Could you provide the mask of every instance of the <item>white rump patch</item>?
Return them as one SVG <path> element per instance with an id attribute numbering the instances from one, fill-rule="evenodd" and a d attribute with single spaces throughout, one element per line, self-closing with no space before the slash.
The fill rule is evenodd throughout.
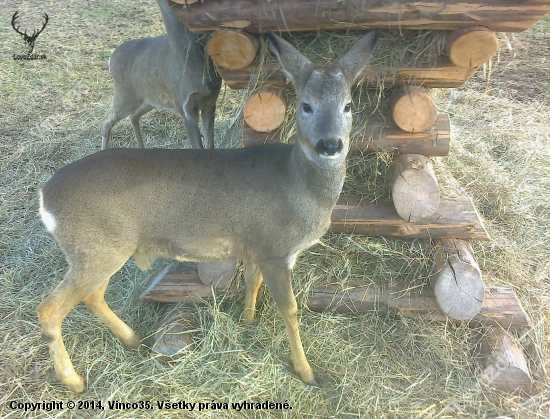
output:
<path id="1" fill-rule="evenodd" d="M 39 199 L 40 203 L 39 208 L 39 213 L 44 224 L 48 232 L 53 232 L 55 229 L 56 225 L 56 221 L 52 214 L 45 209 L 44 206 L 43 199 L 43 195 L 41 190 L 39 190 Z"/>

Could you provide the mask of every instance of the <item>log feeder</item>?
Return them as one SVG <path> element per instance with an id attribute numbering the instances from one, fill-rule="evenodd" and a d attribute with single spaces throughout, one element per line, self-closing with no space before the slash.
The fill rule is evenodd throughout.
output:
<path id="1" fill-rule="evenodd" d="M 484 302 L 485 291 L 480 269 L 474 258 L 469 242 L 456 239 L 443 239 L 436 242 L 436 255 L 434 269 L 434 274 L 430 282 L 436 300 L 442 312 L 451 318 L 458 320 L 465 320 L 472 319 L 480 310 Z"/>
<path id="2" fill-rule="evenodd" d="M 429 219 L 436 211 L 439 205 L 440 195 L 438 186 L 431 159 L 421 154 L 400 154 L 395 156 L 391 179 L 391 185 L 392 199 L 396 210 L 400 217 L 410 222 L 416 222 L 425 219 Z"/>
<path id="3" fill-rule="evenodd" d="M 399 238 L 420 238 L 435 239 L 453 237 L 469 240 L 489 240 L 489 237 L 470 199 L 466 197 L 452 198 L 442 198 L 436 212 L 429 218 L 417 223 L 412 223 L 402 219 L 396 212 L 392 201 L 380 201 L 374 204 L 350 194 L 345 196 L 341 196 L 333 210 L 331 217 L 332 222 L 330 230 L 338 233 L 342 232 L 372 236 L 385 236 Z"/>
<path id="4" fill-rule="evenodd" d="M 418 317 L 430 314 L 432 320 L 441 321 L 448 321 L 448 317 L 440 310 L 431 292 L 409 293 L 405 284 L 398 284 L 381 290 L 370 287 L 354 287 L 343 290 L 338 286 L 315 287 L 307 296 L 307 307 L 315 312 L 332 311 L 343 313 L 359 314 L 377 310 L 384 312 L 393 311 L 407 317 Z M 522 329 L 532 327 L 532 323 L 512 289 L 492 286 L 486 289 L 486 295 L 481 310 L 474 318 L 474 323 L 486 326 L 497 325 L 509 329 Z"/>
<path id="5" fill-rule="evenodd" d="M 437 117 L 437 110 L 428 88 L 419 86 L 410 85 L 406 85 L 393 91 L 390 100 L 390 107 L 393 119 L 397 126 L 405 131 L 412 132 L 422 132 L 427 130 L 433 126 Z"/>
<path id="6" fill-rule="evenodd" d="M 219 67 L 231 70 L 236 70 L 241 69 L 251 64 L 254 60 L 259 46 L 259 42 L 257 37 L 242 31 L 241 32 L 226 30 L 217 33 L 211 37 L 207 44 L 207 51 L 215 64 Z"/>
<path id="7" fill-rule="evenodd" d="M 473 68 L 459 67 L 452 63 L 448 57 L 442 56 L 435 65 L 428 65 L 411 68 L 406 67 L 397 69 L 394 74 L 389 74 L 381 78 L 379 74 L 373 69 L 364 71 L 358 79 L 362 82 L 364 86 L 376 86 L 382 82 L 388 86 L 393 85 L 412 84 L 421 85 L 427 87 L 450 88 L 456 88 L 461 86 L 473 76 L 478 68 Z M 241 69 L 233 70 L 228 70 L 218 66 L 219 73 L 229 87 L 233 89 L 239 89 L 246 88 L 250 81 L 251 74 L 255 74 L 259 70 L 252 64 Z M 274 62 L 261 69 L 268 76 L 265 82 L 268 84 L 281 87 L 287 85 L 287 78 L 279 68 L 277 63 Z"/>
<path id="8" fill-rule="evenodd" d="M 273 131 L 281 126 L 284 121 L 286 113 L 286 107 L 284 102 L 276 90 L 269 88 L 265 88 L 249 97 L 243 108 L 243 116 L 246 123 L 250 127 L 255 131 L 264 133 Z"/>
<path id="9" fill-rule="evenodd" d="M 348 3 L 343 1 L 325 0 L 290 0 L 268 1 L 243 0 L 237 2 L 225 0 L 209 0 L 194 3 L 186 7 L 173 7 L 174 12 L 184 25 L 193 32 L 208 33 L 227 28 L 245 28 L 250 33 L 263 33 L 268 30 L 289 32 L 300 31 L 343 30 L 371 28 L 392 29 L 411 29 L 450 30 L 477 25 L 485 26 L 497 32 L 518 32 L 527 29 L 543 18 L 550 9 L 550 0 L 524 0 L 520 2 L 476 0 L 469 1 L 455 0 L 413 2 L 406 0 L 401 0 L 389 2 L 380 0 Z"/>
<path id="10" fill-rule="evenodd" d="M 487 327 L 484 336 L 482 347 L 482 353 L 486 355 L 485 367 L 481 378 L 497 388 L 506 391 L 520 391 L 529 394 L 532 388 L 532 380 L 524 354 L 518 344 L 511 338 L 509 334 L 500 327 Z"/>
<path id="11" fill-rule="evenodd" d="M 451 61 L 458 67 L 467 67 L 476 68 L 490 60 L 498 50 L 498 39 L 494 32 L 484 27 L 476 26 L 456 30 L 448 34 L 446 39 L 445 50 Z"/>
<path id="12" fill-rule="evenodd" d="M 421 133 L 411 133 L 405 132 L 392 123 L 385 126 L 383 122 L 373 121 L 367 125 L 363 133 L 351 139 L 350 155 L 360 156 L 379 151 L 394 151 L 407 154 L 415 153 L 432 156 L 444 156 L 449 153 L 451 129 L 448 114 L 439 114 L 432 129 Z M 266 134 L 255 131 L 245 123 L 243 127 L 243 147 L 280 142 L 280 133 L 276 130 Z"/>

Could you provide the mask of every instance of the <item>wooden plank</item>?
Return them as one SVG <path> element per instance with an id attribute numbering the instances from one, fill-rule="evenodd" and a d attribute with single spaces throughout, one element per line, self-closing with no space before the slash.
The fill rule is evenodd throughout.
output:
<path id="1" fill-rule="evenodd" d="M 414 84 L 428 87 L 451 88 L 460 87 L 474 75 L 478 67 L 469 68 L 456 66 L 446 57 L 441 57 L 437 63 L 433 65 L 429 65 L 419 66 L 415 68 L 405 68 L 397 69 L 395 75 L 385 75 L 383 78 L 374 68 L 367 68 L 360 77 L 364 84 L 368 86 L 376 86 L 382 82 L 388 87 L 393 85 Z M 229 70 L 218 66 L 218 72 L 228 86 L 234 89 L 242 89 L 248 86 L 252 74 L 257 74 L 258 69 L 253 65 L 241 69 Z M 268 75 L 265 84 L 281 87 L 287 85 L 286 77 L 276 62 L 272 62 L 263 67 L 261 71 Z"/>
<path id="2" fill-rule="evenodd" d="M 449 117 L 445 114 L 439 114 L 433 127 L 429 131 L 417 133 L 409 133 L 400 129 L 392 122 L 386 124 L 378 121 L 371 121 L 362 133 L 351 140 L 350 155 L 362 155 L 380 151 L 397 151 L 401 154 L 422 154 L 428 156 L 446 156 L 449 152 L 451 131 Z M 280 134 L 278 130 L 268 133 L 260 133 L 255 131 L 245 123 L 243 127 L 243 135 L 242 140 L 243 146 L 252 146 L 280 142 Z"/>
<path id="3" fill-rule="evenodd" d="M 354 195 L 341 196 L 333 210 L 331 218 L 332 224 L 330 228 L 332 232 L 342 232 L 375 236 L 387 236 L 403 238 L 427 238 L 431 239 L 450 238 L 457 238 L 467 240 L 489 240 L 489 237 L 470 199 L 466 197 L 452 198 L 441 198 L 439 206 L 433 216 L 428 219 L 413 223 L 403 220 L 397 213 L 391 201 L 384 201 L 373 204 Z"/>
<path id="4" fill-rule="evenodd" d="M 486 27 L 494 31 L 513 32 L 523 31 L 542 19 L 550 9 L 550 0 L 529 0 L 520 2 L 509 0 L 475 0 L 466 2 L 462 0 L 419 1 L 401 0 L 376 0 L 365 2 L 356 2 L 325 0 L 274 0 L 270 1 L 256 0 L 242 0 L 237 2 L 226 0 L 209 0 L 184 6 L 178 5 L 173 6 L 174 12 L 186 27 L 195 32 L 206 33 L 229 28 L 244 29 L 251 33 L 263 33 L 268 30 L 277 31 L 301 31 L 362 29 L 366 28 L 452 30 L 477 25 Z"/>
<path id="5" fill-rule="evenodd" d="M 429 315 L 431 320 L 444 321 L 450 320 L 439 308 L 434 296 L 427 287 L 422 293 L 409 293 L 404 285 L 397 285 L 383 289 L 363 288 L 358 287 L 344 290 L 336 286 L 316 287 L 307 295 L 307 304 L 310 309 L 317 312 L 328 311 L 334 311 L 340 313 L 352 313 L 357 314 L 375 310 L 388 311 L 394 311 L 404 316 L 424 316 Z M 512 289 L 490 286 L 486 288 L 484 302 L 479 312 L 472 320 L 487 325 L 498 325 L 506 329 L 512 329 L 532 327 L 532 323 Z"/>
<path id="6" fill-rule="evenodd" d="M 196 264 L 185 264 L 171 263 L 164 268 L 161 272 L 152 276 L 152 281 L 148 288 L 141 293 L 140 299 L 146 301 L 151 301 L 168 303 L 173 302 L 198 303 L 207 298 L 212 297 L 212 287 L 203 283 L 199 278 L 198 271 Z"/>

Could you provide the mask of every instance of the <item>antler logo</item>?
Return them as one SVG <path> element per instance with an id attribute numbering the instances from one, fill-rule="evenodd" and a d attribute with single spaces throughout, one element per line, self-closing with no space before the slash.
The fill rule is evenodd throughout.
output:
<path id="1" fill-rule="evenodd" d="M 44 12 L 44 21 L 43 25 L 41 29 L 35 29 L 31 35 L 28 34 L 26 29 L 23 33 L 20 29 L 19 24 L 17 20 L 19 17 L 19 13 L 17 10 L 12 17 L 12 26 L 17 33 L 22 36 L 23 39 L 27 45 L 28 50 L 28 54 L 32 54 L 35 44 L 36 40 L 41 32 L 45 29 L 49 19 L 48 15 Z"/>

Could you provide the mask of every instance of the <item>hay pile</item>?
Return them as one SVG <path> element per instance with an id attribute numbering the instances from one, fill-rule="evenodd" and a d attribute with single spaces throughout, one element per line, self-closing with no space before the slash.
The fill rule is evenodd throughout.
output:
<path id="1" fill-rule="evenodd" d="M 147 0 L 99 2 L 10 1 L 1 4 L 2 15 L 47 11 L 51 21 L 37 42 L 36 51 L 48 54 L 47 62 L 14 62 L 9 55 L 25 48 L 9 25 L 0 26 L 0 99 L 3 107 L 0 113 L 0 279 L 3 287 L 0 302 L 0 417 L 23 418 L 23 412 L 10 408 L 10 402 L 40 402 L 45 400 L 144 401 L 189 401 L 196 402 L 289 401 L 292 411 L 247 411 L 245 417 L 379 418 L 482 417 L 547 417 L 550 392 L 541 367 L 550 365 L 546 339 L 550 325 L 545 317 L 550 307 L 549 192 L 550 182 L 547 87 L 534 98 L 528 95 L 519 104 L 505 83 L 476 86 L 439 93 L 437 99 L 439 110 L 451 113 L 455 134 L 451 154 L 437 170 L 460 182 L 450 186 L 466 190 L 475 200 L 494 242 L 476 245 L 476 256 L 488 282 L 514 287 L 537 327 L 521 344 L 527 349 L 536 390 L 531 398 L 500 393 L 479 380 L 480 365 L 470 356 L 475 333 L 464 324 L 443 324 L 374 312 L 361 316 L 312 313 L 300 306 L 300 329 L 306 352 L 322 386 L 317 388 L 305 386 L 293 375 L 286 332 L 270 296 L 263 287 L 259 297 L 259 320 L 249 327 L 238 323 L 243 304 L 242 277 L 234 284 L 242 290 L 236 302 L 227 297 L 190 309 L 199 329 L 195 350 L 168 365 L 147 352 L 130 352 L 80 304 L 63 323 L 63 336 L 76 368 L 88 382 L 87 394 L 74 395 L 57 382 L 47 347 L 41 340 L 35 312 L 40 301 L 62 277 L 67 268 L 63 255 L 38 220 L 36 191 L 59 167 L 100 149 L 100 129 L 112 99 L 112 83 L 106 69 L 106 62 L 115 47 L 127 39 L 162 34 L 163 28 L 156 4 Z M 370 237 L 330 234 L 299 259 L 292 280 L 299 299 L 312 287 L 325 282 L 347 285 L 359 283 L 381 287 L 403 279 L 413 289 L 425 286 L 431 259 L 431 248 L 421 241 L 403 242 Z M 149 274 L 140 272 L 132 261 L 113 277 L 105 298 L 111 307 L 143 337 L 153 334 L 163 311 L 161 305 L 140 302 L 137 297 L 146 286 Z M 380 155 L 351 161 L 346 191 L 376 198 L 385 197 L 386 156 Z M 105 418 L 166 417 L 243 417 L 243 413 L 231 410 L 195 412 L 124 410 L 35 411 L 25 417 L 50 418 L 63 416 Z M 178 115 L 156 110 L 143 118 L 142 129 L 149 147 L 189 147 Z M 217 113 L 216 146 L 231 146 L 232 130 L 239 130 L 232 110 L 244 105 L 239 92 L 223 91 Z M 517 81 L 527 63 L 542 87 L 550 83 L 540 50 L 518 52 Z M 519 37 L 526 46 L 531 42 L 549 45 L 550 22 L 546 21 Z M 126 119 L 115 126 L 114 144 L 136 147 L 130 122 Z M 157 260 L 155 268 L 166 262 Z"/>

